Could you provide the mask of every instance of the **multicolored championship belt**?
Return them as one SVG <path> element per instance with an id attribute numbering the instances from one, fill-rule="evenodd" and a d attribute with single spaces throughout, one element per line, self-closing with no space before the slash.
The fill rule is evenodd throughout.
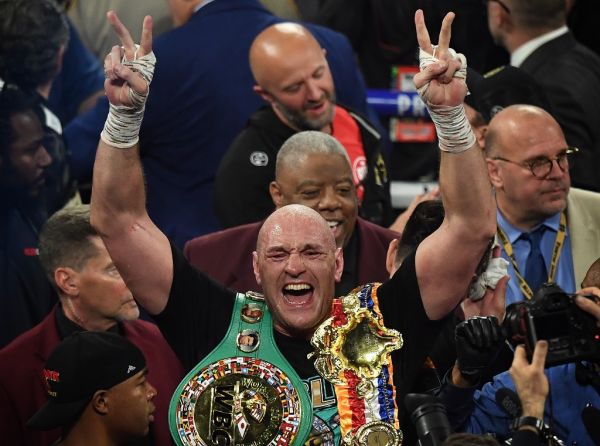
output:
<path id="1" fill-rule="evenodd" d="M 246 294 L 237 294 L 230 326 L 225 337 L 217 347 L 186 376 L 176 390 L 171 400 L 169 411 L 169 422 L 171 433 L 177 445 L 222 446 L 227 445 L 266 446 L 301 446 L 310 433 L 312 421 L 312 409 L 307 390 L 294 370 L 274 343 L 272 320 L 262 295 L 250 291 Z"/>
<path id="2" fill-rule="evenodd" d="M 343 444 L 355 446 L 399 446 L 402 442 L 402 433 L 399 425 L 393 380 L 393 368 L 390 353 L 402 347 L 403 340 L 401 334 L 395 330 L 387 329 L 378 308 L 377 291 L 379 284 L 368 284 L 363 287 L 358 287 L 345 296 L 334 300 L 331 317 L 320 326 L 310 340 L 314 348 L 315 367 L 322 376 L 334 384 L 340 418 L 340 424 Z"/>

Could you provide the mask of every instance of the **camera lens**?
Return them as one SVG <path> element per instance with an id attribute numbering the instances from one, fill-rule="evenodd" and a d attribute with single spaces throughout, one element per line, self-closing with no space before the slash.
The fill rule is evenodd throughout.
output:
<path id="1" fill-rule="evenodd" d="M 526 305 L 523 301 L 507 305 L 505 317 L 502 327 L 506 339 L 514 346 L 525 342 L 526 328 L 524 322 L 524 315 L 527 310 Z"/>
<path id="2" fill-rule="evenodd" d="M 411 414 L 411 419 L 416 429 L 420 444 L 423 446 L 439 446 L 452 432 L 447 416 L 445 407 L 438 398 L 430 395 L 422 394 L 408 394 L 405 398 L 405 404 L 408 410 Z"/>

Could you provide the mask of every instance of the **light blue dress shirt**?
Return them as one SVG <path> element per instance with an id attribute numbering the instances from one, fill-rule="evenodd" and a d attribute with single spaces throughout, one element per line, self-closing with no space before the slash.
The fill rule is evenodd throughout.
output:
<path id="1" fill-rule="evenodd" d="M 592 386 L 579 384 L 575 378 L 575 363 L 570 363 L 549 368 L 545 370 L 550 386 L 550 397 L 546 400 L 544 421 L 552 423 L 554 433 L 568 445 L 587 446 L 593 446 L 594 443 L 582 421 L 581 413 L 587 404 L 600 408 L 600 395 Z M 503 387 L 515 391 L 514 383 L 508 371 L 494 377 L 493 381 L 484 385 L 481 391 L 476 391 L 474 397 L 475 407 L 464 429 L 466 432 L 479 433 L 493 432 L 502 440 L 510 436 L 509 427 L 512 419 L 496 402 L 496 392 Z"/>
<path id="2" fill-rule="evenodd" d="M 528 256 L 530 252 L 530 245 L 528 241 L 519 239 L 523 231 L 513 226 L 507 221 L 499 210 L 497 210 L 497 221 L 499 226 L 504 232 L 512 245 L 519 271 L 523 277 L 526 273 L 525 269 Z M 556 274 L 554 280 L 566 293 L 575 293 L 576 287 L 569 231 L 567 227 L 567 232 L 560 257 Z M 544 220 L 543 224 L 548 229 L 544 232 L 541 243 L 541 249 L 548 273 L 550 272 L 550 264 L 552 257 L 552 253 L 558 230 L 560 221 L 560 212 Z M 515 272 L 510 259 L 502 246 L 502 257 L 509 261 L 508 273 L 511 278 L 508 284 L 506 295 L 506 305 L 516 302 L 524 300 L 525 298 L 519 286 Z"/>

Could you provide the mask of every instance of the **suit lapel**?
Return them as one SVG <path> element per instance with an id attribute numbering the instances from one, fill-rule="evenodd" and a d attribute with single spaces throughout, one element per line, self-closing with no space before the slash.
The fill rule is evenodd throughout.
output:
<path id="1" fill-rule="evenodd" d="M 549 56 L 560 54 L 574 46 L 576 42 L 570 31 L 564 34 L 543 44 L 529 55 L 523 62 L 520 67 L 523 70 L 531 74 L 535 74 L 539 67 L 547 64 Z"/>
<path id="2" fill-rule="evenodd" d="M 571 238 L 571 246 L 576 284 L 578 288 L 582 282 L 589 267 L 598 258 L 598 246 L 600 246 L 600 231 L 594 222 L 593 216 L 590 213 L 593 209 L 580 200 L 577 189 L 571 189 L 568 199 L 568 206 L 567 210 L 568 218 L 569 235 Z"/>

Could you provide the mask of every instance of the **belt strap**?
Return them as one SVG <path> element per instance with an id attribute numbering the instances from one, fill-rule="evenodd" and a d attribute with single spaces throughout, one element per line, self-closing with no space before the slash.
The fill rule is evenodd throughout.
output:
<path id="1" fill-rule="evenodd" d="M 186 376 L 176 390 L 171 400 L 169 411 L 169 423 L 172 436 L 178 446 L 199 445 L 254 445 L 301 446 L 310 433 L 312 421 L 312 408 L 308 393 L 300 378 L 276 346 L 273 335 L 272 319 L 262 295 L 257 292 L 237 293 L 229 329 L 221 343 Z"/>

